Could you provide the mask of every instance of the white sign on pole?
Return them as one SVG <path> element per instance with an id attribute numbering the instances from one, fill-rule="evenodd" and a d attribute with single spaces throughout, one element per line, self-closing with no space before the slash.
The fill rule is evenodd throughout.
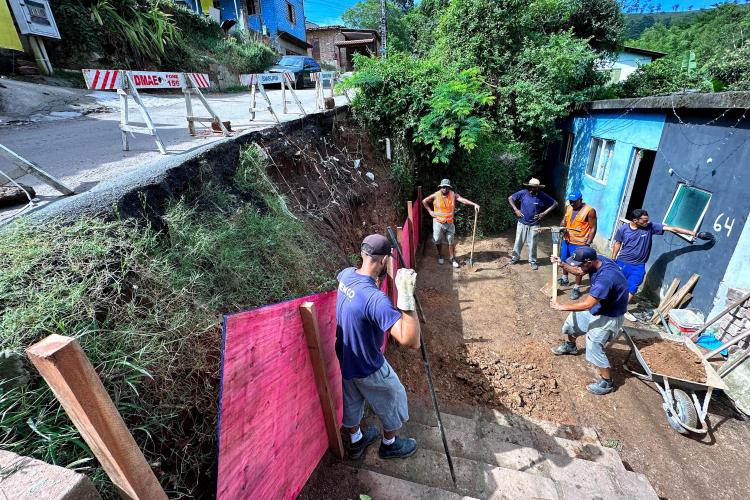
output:
<path id="1" fill-rule="evenodd" d="M 34 35 L 57 39 L 61 38 L 48 0 L 9 0 L 19 31 L 23 35 Z"/>

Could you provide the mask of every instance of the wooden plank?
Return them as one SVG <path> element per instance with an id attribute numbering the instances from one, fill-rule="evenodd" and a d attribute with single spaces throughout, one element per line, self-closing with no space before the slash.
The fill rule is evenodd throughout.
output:
<path id="1" fill-rule="evenodd" d="M 322 353 L 320 338 L 320 332 L 314 302 L 305 302 L 299 308 L 311 361 L 322 408 L 330 450 L 340 459 L 344 459 L 344 449 L 338 425 L 336 410 L 331 391 L 328 382 L 327 371 Z"/>
<path id="2" fill-rule="evenodd" d="M 681 281 L 679 277 L 675 277 L 669 287 L 667 291 L 661 300 L 658 307 L 660 311 L 663 306 L 674 294 L 677 290 Z"/>
<path id="3" fill-rule="evenodd" d="M 149 500 L 168 499 L 121 417 L 90 362 L 74 338 L 54 334 L 33 345 L 27 351 L 28 357 L 43 377 L 110 478 L 124 498 Z"/>
<path id="4" fill-rule="evenodd" d="M 683 287 L 677 292 L 664 304 L 663 309 L 659 310 L 664 314 L 668 314 L 668 311 L 676 306 L 693 288 L 697 282 L 700 276 L 697 274 L 693 274 Z M 658 313 L 656 311 L 651 319 L 652 323 L 656 324 L 660 321 Z"/>

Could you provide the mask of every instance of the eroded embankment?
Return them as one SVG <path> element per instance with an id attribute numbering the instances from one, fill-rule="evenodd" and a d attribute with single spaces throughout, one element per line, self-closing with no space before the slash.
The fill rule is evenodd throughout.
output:
<path id="1" fill-rule="evenodd" d="M 19 352 L 50 333 L 77 336 L 169 496 L 213 497 L 222 313 L 249 308 L 332 287 L 336 272 L 357 252 L 362 235 L 396 221 L 387 165 L 363 130 L 357 128 L 343 109 L 227 140 L 181 160 L 170 158 L 42 211 L 31 220 L 19 221 L 0 233 L 0 334 L 3 348 Z M 65 466 L 73 463 L 94 477 L 97 487 L 110 497 L 115 492 L 40 377 L 27 365 L 31 378 L 27 385 L 0 391 L 0 416 L 4 432 L 0 437 L 3 448 Z"/>

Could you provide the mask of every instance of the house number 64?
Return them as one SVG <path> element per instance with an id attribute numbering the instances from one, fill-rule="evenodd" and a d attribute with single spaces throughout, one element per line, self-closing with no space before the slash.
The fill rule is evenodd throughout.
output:
<path id="1" fill-rule="evenodd" d="M 715 232 L 720 233 L 723 229 L 727 229 L 727 237 L 730 237 L 732 229 L 735 223 L 735 218 L 731 219 L 731 223 L 728 215 L 727 218 L 726 216 L 723 227 L 719 221 L 725 216 L 722 212 L 716 219 L 714 223 L 713 228 Z"/>

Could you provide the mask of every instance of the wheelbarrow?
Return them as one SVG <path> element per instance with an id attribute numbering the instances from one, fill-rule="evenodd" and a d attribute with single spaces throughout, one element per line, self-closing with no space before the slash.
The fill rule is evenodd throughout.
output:
<path id="1" fill-rule="evenodd" d="M 624 370 L 643 380 L 654 383 L 663 399 L 663 406 L 668 423 L 673 429 L 682 434 L 706 434 L 709 429 L 705 421 L 710 400 L 715 389 L 726 390 L 727 386 L 711 365 L 706 360 L 696 345 L 687 336 L 675 340 L 662 338 L 662 340 L 682 343 L 691 350 L 700 358 L 706 374 L 706 382 L 702 383 L 673 377 L 655 372 L 650 368 L 633 340 L 629 327 L 623 327 L 624 335 L 630 345 L 630 352 L 623 366 Z M 627 366 L 629 361 L 635 358 L 643 371 L 642 373 L 631 369 Z M 699 399 L 698 392 L 703 394 L 702 400 Z"/>

